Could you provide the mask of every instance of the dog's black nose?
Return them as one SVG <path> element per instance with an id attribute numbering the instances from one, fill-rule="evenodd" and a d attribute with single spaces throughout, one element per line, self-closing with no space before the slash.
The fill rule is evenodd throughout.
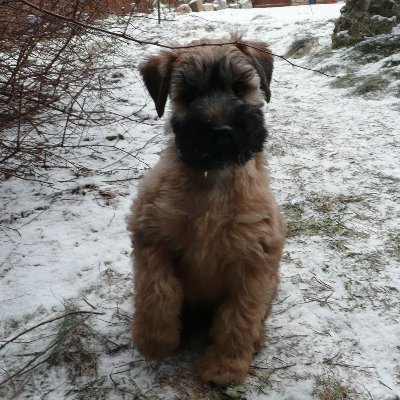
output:
<path id="1" fill-rule="evenodd" d="M 218 135 L 224 136 L 226 137 L 230 137 L 232 133 L 232 128 L 228 125 L 219 125 L 221 126 L 217 126 L 212 129 L 213 134 Z"/>

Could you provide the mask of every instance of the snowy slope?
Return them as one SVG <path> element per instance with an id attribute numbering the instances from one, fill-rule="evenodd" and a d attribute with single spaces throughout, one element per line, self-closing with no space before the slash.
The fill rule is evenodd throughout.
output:
<path id="1" fill-rule="evenodd" d="M 121 42 L 122 58 L 109 60 L 111 66 L 129 62 L 133 68 L 123 68 L 123 77 L 110 98 L 103 102 L 104 112 L 112 110 L 127 115 L 134 109 L 139 111 L 143 121 L 90 130 L 86 136 L 94 143 L 102 142 L 107 135 L 124 135 L 120 146 L 126 153 L 108 152 L 103 160 L 92 157 L 98 171 L 78 176 L 60 169 L 48 171 L 53 185 L 11 179 L 0 184 L 0 338 L 6 346 L 0 349 L 0 383 L 22 369 L 17 376 L 0 385 L 0 396 L 6 398 L 57 399 L 93 398 L 204 399 L 235 398 L 281 400 L 332 399 L 355 399 L 394 400 L 400 396 L 400 248 L 399 99 L 389 94 L 375 97 L 350 96 L 351 89 L 332 88 L 333 78 L 294 67 L 276 57 L 271 102 L 265 109 L 270 138 L 267 147 L 272 186 L 287 218 L 288 236 L 283 263 L 280 294 L 267 325 L 269 339 L 266 349 L 254 359 L 252 371 L 244 386 L 239 388 L 217 389 L 200 385 L 194 375 L 191 362 L 201 349 L 194 345 L 161 363 L 146 363 L 132 346 L 129 331 L 132 289 L 129 242 L 124 221 L 139 180 L 148 167 L 155 163 L 163 146 L 162 120 L 156 119 L 155 109 L 137 76 L 136 67 L 145 54 L 157 51 L 155 47 Z M 268 42 L 273 53 L 283 56 L 295 40 L 312 37 L 312 47 L 308 54 L 291 61 L 315 69 L 335 65 L 334 76 L 348 71 L 341 67 L 345 51 L 330 51 L 330 39 L 333 23 L 344 3 L 324 5 L 245 10 L 227 10 L 190 15 L 169 14 L 160 27 L 154 19 L 145 18 L 133 21 L 129 34 L 165 43 L 173 39 L 183 43 L 202 37 L 223 37 L 233 30 L 245 31 L 245 37 Z M 10 342 L 15 336 L 39 323 L 43 324 Z M 69 317 L 49 322 L 66 312 Z M 344 392 L 347 397 L 332 397 Z M 95 314 L 79 314 L 82 310 Z"/>

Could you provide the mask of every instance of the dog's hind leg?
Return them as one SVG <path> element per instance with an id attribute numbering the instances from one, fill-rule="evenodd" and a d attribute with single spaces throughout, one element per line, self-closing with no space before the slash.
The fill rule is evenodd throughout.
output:
<path id="1" fill-rule="evenodd" d="M 134 250 L 135 308 L 133 319 L 133 340 L 141 354 L 148 360 L 158 360 L 171 354 L 179 345 L 181 324 L 180 319 L 183 297 L 181 283 L 175 275 L 173 261 L 168 252 L 159 243 L 158 246 L 145 244 L 136 241 Z"/>

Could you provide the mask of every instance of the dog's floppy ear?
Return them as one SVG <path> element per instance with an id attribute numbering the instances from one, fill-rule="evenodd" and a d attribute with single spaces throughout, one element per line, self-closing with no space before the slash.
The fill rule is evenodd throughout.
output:
<path id="1" fill-rule="evenodd" d="M 173 65 L 177 58 L 177 53 L 170 51 L 164 51 L 159 54 L 150 57 L 138 67 L 143 79 L 146 87 L 155 104 L 157 113 L 160 118 L 163 115 L 169 92 L 170 80 L 173 69 Z"/>
<path id="2" fill-rule="evenodd" d="M 272 78 L 273 66 L 273 58 L 268 48 L 265 43 L 259 42 L 255 42 L 239 41 L 236 45 L 241 51 L 249 57 L 257 72 L 260 78 L 260 84 L 261 88 L 264 93 L 265 100 L 269 103 L 271 98 L 270 83 Z"/>

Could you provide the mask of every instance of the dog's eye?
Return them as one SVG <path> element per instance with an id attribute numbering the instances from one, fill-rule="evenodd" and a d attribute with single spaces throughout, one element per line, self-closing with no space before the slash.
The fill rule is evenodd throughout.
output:
<path id="1" fill-rule="evenodd" d="M 196 89 L 194 88 L 187 88 L 182 94 L 181 96 L 182 100 L 186 103 L 191 103 L 195 98 L 197 94 Z"/>
<path id="2" fill-rule="evenodd" d="M 184 98 L 185 102 L 189 103 L 193 101 L 195 97 L 195 94 L 192 92 L 187 92 L 186 94 L 185 92 Z"/>
<path id="3" fill-rule="evenodd" d="M 234 93 L 237 97 L 242 97 L 245 93 L 245 88 L 246 90 L 244 83 L 240 82 L 236 82 L 232 84 L 232 89 Z"/>

